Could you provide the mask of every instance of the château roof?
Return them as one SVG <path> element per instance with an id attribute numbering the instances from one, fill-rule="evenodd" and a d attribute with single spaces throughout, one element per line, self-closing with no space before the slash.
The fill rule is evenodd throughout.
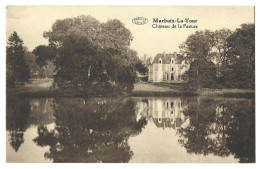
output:
<path id="1" fill-rule="evenodd" d="M 157 54 L 154 59 L 153 64 L 155 63 L 159 63 L 159 59 L 162 59 L 162 64 L 170 64 L 171 60 L 171 58 L 173 58 L 175 62 L 175 64 L 181 64 L 181 61 L 177 58 L 177 54 L 176 52 L 171 54 L 159 53 Z"/>

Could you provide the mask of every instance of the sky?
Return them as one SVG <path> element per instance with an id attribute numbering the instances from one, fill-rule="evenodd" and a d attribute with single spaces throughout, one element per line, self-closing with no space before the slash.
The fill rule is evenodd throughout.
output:
<path id="1" fill-rule="evenodd" d="M 6 37 L 8 38 L 14 30 L 16 31 L 23 41 L 25 45 L 31 52 L 37 45 L 48 44 L 48 40 L 43 37 L 43 31 L 49 31 L 53 23 L 58 19 L 62 19 L 76 17 L 80 15 L 90 15 L 102 22 L 105 22 L 109 19 L 119 19 L 131 32 L 134 38 L 130 47 L 137 51 L 139 58 L 146 54 L 149 56 L 153 57 L 158 53 L 171 53 L 179 51 L 179 45 L 185 41 L 187 37 L 196 31 L 208 29 L 213 31 L 219 29 L 225 28 L 234 30 L 244 23 L 254 23 L 254 6 L 235 6 L 181 6 L 7 6 L 6 13 Z M 184 20 L 188 18 L 191 20 L 197 20 L 197 23 L 191 25 L 199 26 L 196 28 L 153 28 L 153 18 L 164 19 L 171 19 L 175 20 L 178 18 Z M 131 20 L 137 17 L 143 17 L 148 19 L 148 23 L 143 25 L 136 25 Z M 166 25 L 171 25 L 174 23 L 167 23 Z"/>

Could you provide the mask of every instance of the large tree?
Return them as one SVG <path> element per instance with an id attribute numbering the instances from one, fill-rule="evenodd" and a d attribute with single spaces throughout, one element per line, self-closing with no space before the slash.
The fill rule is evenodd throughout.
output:
<path id="1" fill-rule="evenodd" d="M 188 72 L 187 73 L 188 77 L 189 85 L 196 88 L 205 87 L 210 87 L 210 85 L 214 83 L 216 74 L 215 66 L 211 61 L 214 57 L 214 53 L 212 53 L 212 50 L 214 46 L 214 33 L 208 30 L 204 30 L 206 31 L 197 31 L 193 34 L 188 37 L 186 41 L 182 44 L 180 46 L 181 59 L 184 60 L 190 64 L 190 68 Z"/>
<path id="2" fill-rule="evenodd" d="M 193 34 L 189 36 L 188 37 L 186 41 L 180 45 L 180 53 L 182 57 L 182 59 L 184 59 L 190 63 L 195 60 L 208 60 L 212 59 L 213 56 L 211 52 L 214 45 L 214 32 L 208 31 L 210 30 L 206 30 L 204 31 L 197 31 Z"/>
<path id="3" fill-rule="evenodd" d="M 212 52 L 215 58 L 215 62 L 217 70 L 217 75 L 218 77 L 217 82 L 223 85 L 226 83 L 224 82 L 228 80 L 227 77 L 230 71 L 230 70 L 228 67 L 229 59 L 227 55 L 228 51 L 227 43 L 227 39 L 229 38 L 232 33 L 232 31 L 228 29 L 219 29 L 221 30 L 216 30 L 214 33 L 214 43 L 213 50 Z"/>
<path id="4" fill-rule="evenodd" d="M 219 84 L 224 85 L 227 87 L 250 88 L 254 88 L 255 66 L 255 31 L 254 24 L 243 24 L 240 28 L 233 32 L 228 29 L 222 29 L 214 31 L 214 32 L 206 30 L 204 31 L 196 31 L 194 34 L 190 35 L 184 43 L 180 45 L 181 58 L 187 61 L 190 65 L 190 69 L 187 73 L 187 79 L 190 83 L 189 84 L 196 87 L 211 87 L 215 86 L 215 82 Z"/>
<path id="5" fill-rule="evenodd" d="M 57 54 L 54 59 L 54 61 L 56 68 L 56 74 L 54 77 L 54 83 L 60 87 L 68 86 L 73 87 L 82 87 L 86 89 L 95 88 L 95 89 L 108 88 L 114 83 L 121 89 L 130 90 L 133 88 L 134 76 L 135 78 L 134 68 L 128 58 L 127 53 L 132 37 L 131 33 L 120 21 L 115 19 L 106 21 L 106 23 L 102 23 L 90 16 L 81 16 L 73 18 L 69 18 L 61 20 L 57 20 L 53 25 L 51 30 L 44 33 L 44 37 L 48 39 L 51 46 L 54 46 L 57 50 Z"/>
<path id="6" fill-rule="evenodd" d="M 232 70 L 229 77 L 231 85 L 235 85 L 236 87 L 249 88 L 254 88 L 255 84 L 255 25 L 253 24 L 243 24 L 242 23 L 241 28 L 236 29 L 236 30 L 227 40 L 228 53 L 227 53 L 229 61 L 229 66 Z"/>
<path id="7" fill-rule="evenodd" d="M 8 75 L 12 74 L 12 75 L 17 82 L 27 82 L 30 76 L 30 71 L 25 59 L 25 54 L 23 45 L 23 41 L 18 35 L 15 31 L 14 31 L 10 37 L 8 38 L 7 49 L 7 58 L 6 62 L 7 67 Z M 7 80 L 9 78 L 7 75 Z M 8 72 L 10 72 L 12 73 L 8 73 Z"/>

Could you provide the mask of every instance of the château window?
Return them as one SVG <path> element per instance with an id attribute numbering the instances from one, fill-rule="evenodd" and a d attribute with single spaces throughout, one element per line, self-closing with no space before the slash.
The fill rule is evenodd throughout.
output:
<path id="1" fill-rule="evenodd" d="M 174 60 L 172 58 L 171 63 L 174 64 Z"/>
<path id="2" fill-rule="evenodd" d="M 174 71 L 174 68 L 171 68 L 172 71 Z"/>
<path id="3" fill-rule="evenodd" d="M 174 103 L 172 101 L 171 103 L 171 108 L 175 107 L 174 106 Z"/>
<path id="4" fill-rule="evenodd" d="M 159 64 L 162 64 L 162 59 L 159 59 Z"/>

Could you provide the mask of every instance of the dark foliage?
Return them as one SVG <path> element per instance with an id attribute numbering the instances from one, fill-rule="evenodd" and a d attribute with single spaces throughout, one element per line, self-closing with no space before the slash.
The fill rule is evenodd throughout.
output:
<path id="1" fill-rule="evenodd" d="M 235 31 L 227 40 L 227 44 L 228 50 L 227 54 L 229 58 L 229 72 L 228 76 L 227 85 L 236 87 L 241 88 L 249 88 L 254 89 L 255 87 L 255 25 L 253 24 L 243 24 L 240 28 Z"/>
<path id="2" fill-rule="evenodd" d="M 100 91 L 109 90 L 112 88 L 128 92 L 132 92 L 135 75 L 135 58 L 132 58 L 132 54 L 136 54 L 136 52 L 128 49 L 132 38 L 131 32 L 118 20 L 110 20 L 105 23 L 101 23 L 91 16 L 80 16 L 75 18 L 70 18 L 62 20 L 57 20 L 53 25 L 51 30 L 44 33 L 44 37 L 48 39 L 50 43 L 48 47 L 44 46 L 40 46 L 35 49 L 34 52 L 38 57 L 38 63 L 44 65 L 46 60 L 53 60 L 56 67 L 56 73 L 54 76 L 54 85 L 55 85 L 62 89 L 75 88 L 89 92 L 95 90 L 96 92 Z"/>
<path id="3" fill-rule="evenodd" d="M 141 74 L 143 75 L 147 74 L 148 70 L 147 66 L 146 68 L 145 65 L 140 61 L 138 61 L 135 65 L 136 70 Z"/>
<path id="4" fill-rule="evenodd" d="M 7 73 L 7 87 L 13 87 L 13 81 L 18 82 L 27 82 L 30 76 L 30 71 L 25 59 L 25 55 L 23 46 L 23 42 L 16 32 L 12 32 L 14 33 L 8 38 L 7 51 L 6 49 L 7 55 L 6 59 Z"/>
<path id="5" fill-rule="evenodd" d="M 193 88 L 199 87 L 197 88 L 204 87 L 211 87 L 215 84 L 216 76 L 216 70 L 215 65 L 213 62 L 205 60 L 201 60 L 195 59 L 197 60 L 192 61 L 190 65 L 190 68 L 187 73 L 189 79 L 188 83 L 190 87 L 195 87 Z"/>
<path id="6" fill-rule="evenodd" d="M 230 88 L 235 88 L 254 89 L 255 85 L 255 24 L 244 24 L 234 32 L 229 31 L 231 30 L 223 29 L 212 32 L 207 30 L 203 31 L 198 31 L 188 37 L 188 38 L 184 43 L 180 45 L 181 52 L 181 59 L 183 59 L 190 63 L 190 70 L 185 74 L 183 78 L 188 81 L 189 87 L 194 88 L 206 87 L 221 88 L 225 87 Z"/>
<path id="7" fill-rule="evenodd" d="M 189 117 L 190 121 L 188 126 L 182 127 L 178 130 L 180 137 L 179 141 L 186 149 L 188 153 L 202 154 L 205 155 L 212 154 L 223 157 L 230 156 L 228 155 L 233 154 L 235 158 L 238 158 L 240 162 L 244 162 L 249 163 L 255 162 L 255 104 L 253 100 L 233 101 L 225 101 L 210 99 L 191 98 L 188 101 L 189 106 L 183 112 L 185 116 Z"/>

